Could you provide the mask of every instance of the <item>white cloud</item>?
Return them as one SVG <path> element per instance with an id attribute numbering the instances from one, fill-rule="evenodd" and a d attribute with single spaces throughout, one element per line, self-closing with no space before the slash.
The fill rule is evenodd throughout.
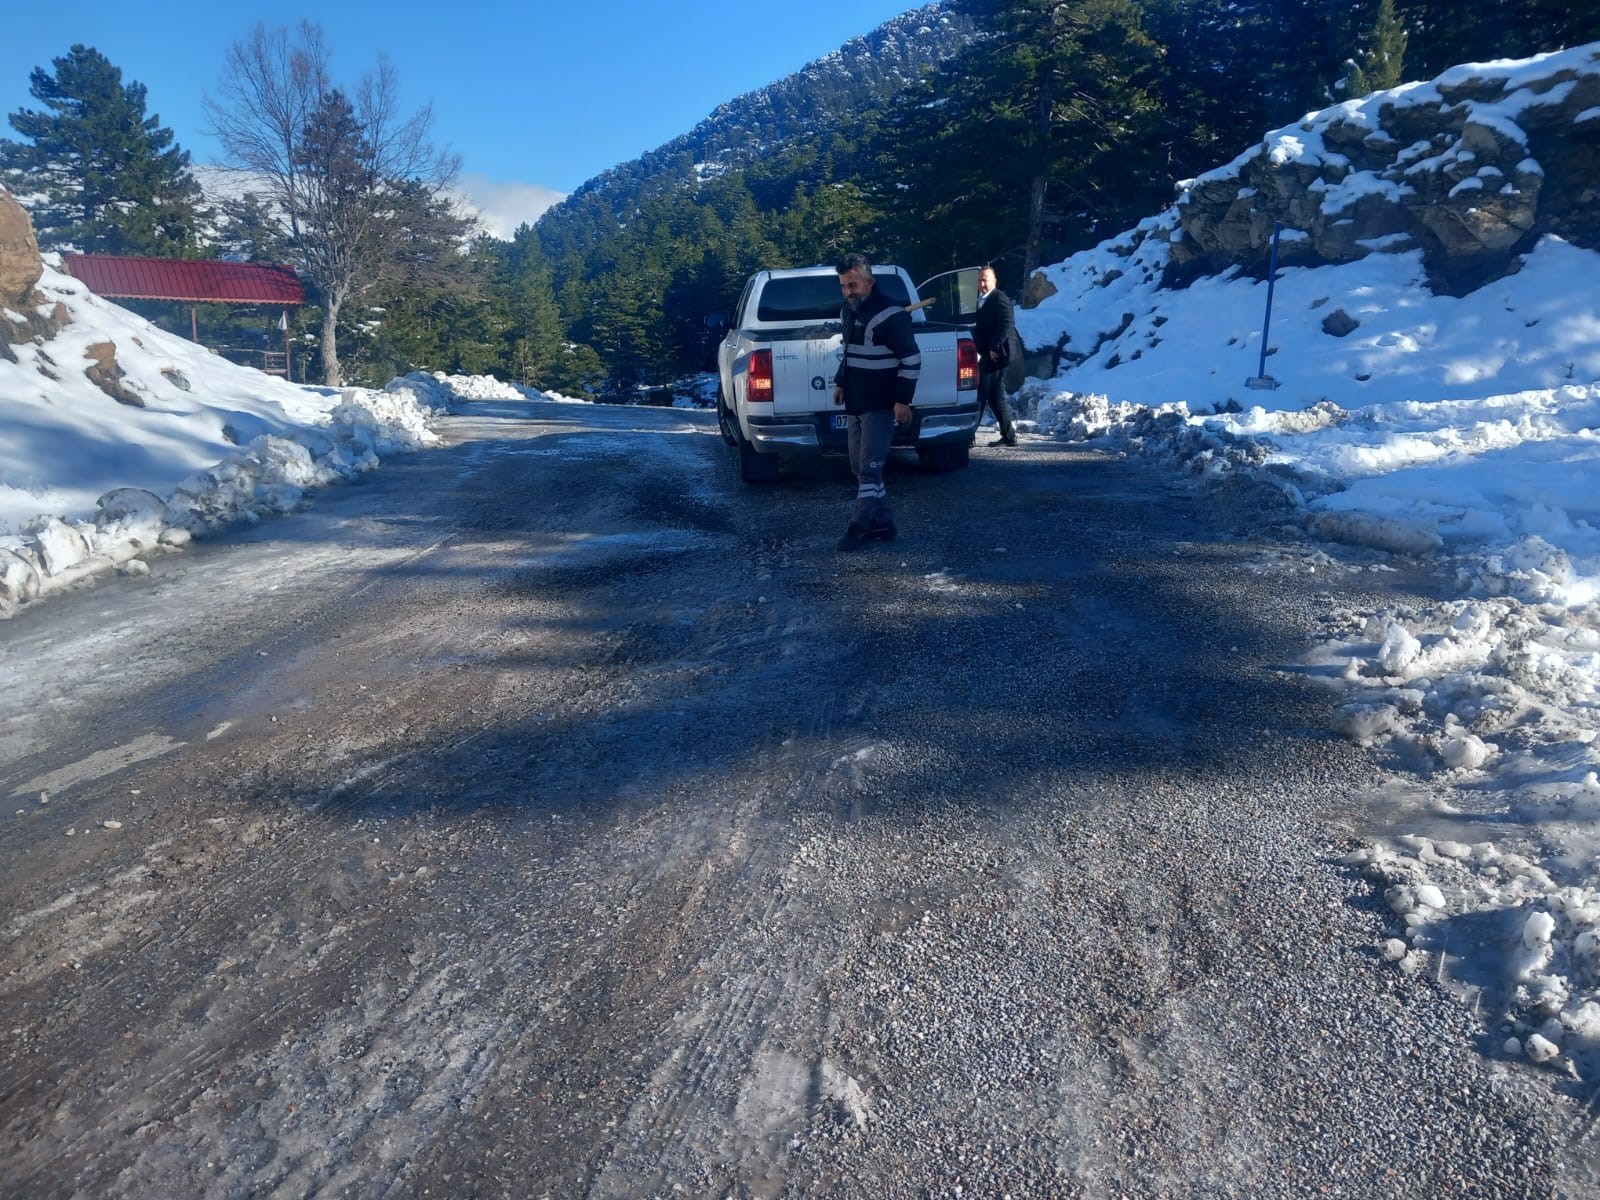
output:
<path id="1" fill-rule="evenodd" d="M 510 240 L 518 226 L 524 223 L 532 224 L 546 210 L 563 199 L 566 194 L 538 184 L 496 181 L 477 173 L 464 173 L 458 177 L 455 190 L 466 205 L 479 215 L 488 233 L 503 240 Z"/>
<path id="2" fill-rule="evenodd" d="M 480 218 L 487 232 L 497 238 L 509 241 L 521 223 L 531 224 L 550 207 L 565 198 L 566 194 L 538 184 L 497 181 L 478 173 L 462 173 L 451 191 L 461 203 Z M 241 197 L 247 191 L 265 192 L 267 186 L 261 177 L 244 170 L 212 166 L 195 166 L 191 170 L 211 204 Z"/>

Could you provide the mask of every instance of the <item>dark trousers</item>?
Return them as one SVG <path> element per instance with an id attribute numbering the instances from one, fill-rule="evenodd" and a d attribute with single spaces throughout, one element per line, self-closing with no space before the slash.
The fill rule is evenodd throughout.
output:
<path id="1" fill-rule="evenodd" d="M 995 416 L 1001 437 L 1006 443 L 1014 443 L 1017 439 L 1004 385 L 1004 368 L 998 368 L 993 370 L 980 370 L 979 381 L 979 421 L 981 425 L 984 405 L 988 406 Z"/>
<path id="2" fill-rule="evenodd" d="M 892 522 L 884 480 L 884 470 L 895 428 L 895 418 L 892 410 L 879 410 L 846 417 L 847 443 L 850 465 L 858 483 L 857 497 L 851 520 L 864 526 Z"/>

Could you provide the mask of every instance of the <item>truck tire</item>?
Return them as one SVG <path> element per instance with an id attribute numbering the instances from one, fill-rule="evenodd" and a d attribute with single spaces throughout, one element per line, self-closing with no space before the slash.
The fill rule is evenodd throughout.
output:
<path id="1" fill-rule="evenodd" d="M 776 455 L 765 455 L 757 452 L 749 442 L 739 436 L 737 444 L 739 452 L 741 479 L 747 484 L 757 484 L 773 482 L 779 477 L 779 462 Z"/>
<path id="2" fill-rule="evenodd" d="M 717 414 L 721 436 L 726 444 L 731 447 L 739 445 L 739 435 L 737 425 L 719 383 L 717 402 Z"/>
<path id="3" fill-rule="evenodd" d="M 963 469 L 969 465 L 970 449 L 970 442 L 964 441 L 957 444 L 935 444 L 917 447 L 918 459 L 929 469 L 942 472 Z"/>

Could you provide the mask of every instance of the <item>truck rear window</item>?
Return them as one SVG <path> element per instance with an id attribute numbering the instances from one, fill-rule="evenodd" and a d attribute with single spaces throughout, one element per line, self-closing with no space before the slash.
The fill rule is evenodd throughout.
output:
<path id="1" fill-rule="evenodd" d="M 838 319 L 843 303 L 837 275 L 829 275 L 770 278 L 761 291 L 756 317 L 759 322 L 820 322 Z M 881 289 L 889 300 L 905 305 L 910 302 L 904 282 L 899 274 L 874 272 L 875 289 Z"/>

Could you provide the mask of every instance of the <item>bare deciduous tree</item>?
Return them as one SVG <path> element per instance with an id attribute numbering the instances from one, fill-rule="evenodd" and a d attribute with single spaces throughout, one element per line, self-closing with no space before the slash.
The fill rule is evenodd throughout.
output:
<path id="1" fill-rule="evenodd" d="M 335 87 L 321 27 L 304 20 L 293 33 L 260 25 L 230 48 L 218 92 L 203 99 L 211 124 L 229 158 L 259 178 L 301 266 L 319 293 L 322 312 L 321 350 L 325 383 L 336 386 L 343 381 L 336 338 L 340 311 L 350 299 L 446 269 L 473 222 L 456 213 L 445 192 L 459 168 L 459 159 L 433 146 L 431 105 L 405 117 L 399 110 L 396 74 L 383 56 L 349 94 Z"/>

